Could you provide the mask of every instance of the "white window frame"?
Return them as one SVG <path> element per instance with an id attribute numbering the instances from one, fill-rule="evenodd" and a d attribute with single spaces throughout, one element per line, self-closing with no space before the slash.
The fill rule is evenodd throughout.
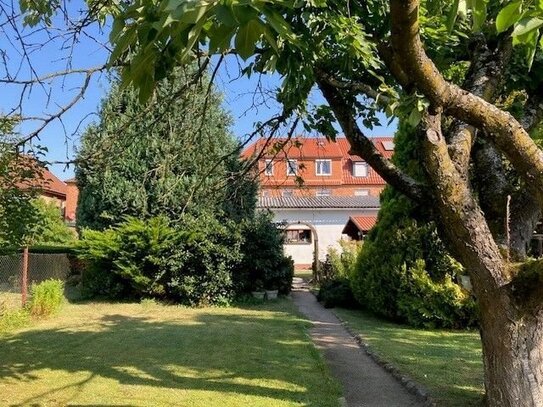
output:
<path id="1" fill-rule="evenodd" d="M 352 173 L 354 177 L 361 178 L 367 177 L 369 174 L 369 168 L 367 163 L 363 161 L 353 161 L 352 166 Z M 356 168 L 359 166 L 363 166 L 365 169 L 365 174 L 363 175 L 359 175 L 356 170 Z"/>
<path id="2" fill-rule="evenodd" d="M 287 159 L 286 164 L 286 175 L 289 176 L 296 176 L 298 172 L 298 164 L 297 160 Z M 292 170 L 291 165 L 291 163 L 294 163 L 295 169 L 294 171 L 290 171 Z"/>
<path id="3" fill-rule="evenodd" d="M 370 190 L 368 189 L 356 189 L 354 193 L 354 196 L 370 196 Z"/>
<path id="4" fill-rule="evenodd" d="M 266 176 L 273 176 L 274 172 L 274 163 L 272 159 L 266 159 L 265 161 L 265 165 L 264 172 Z"/>
<path id="5" fill-rule="evenodd" d="M 324 197 L 331 196 L 331 190 L 329 189 L 318 189 L 315 194 L 316 197 Z"/>
<path id="6" fill-rule="evenodd" d="M 331 176 L 332 174 L 332 160 L 330 159 L 319 159 L 315 160 L 315 172 L 317 176 Z M 325 162 L 329 163 L 329 173 L 325 173 L 321 171 L 323 169 L 318 167 L 320 167 L 319 164 L 323 163 Z"/>

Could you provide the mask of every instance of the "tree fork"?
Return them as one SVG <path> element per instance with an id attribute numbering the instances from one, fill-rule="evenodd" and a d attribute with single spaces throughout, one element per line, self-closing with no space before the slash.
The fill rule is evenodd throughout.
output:
<path id="1" fill-rule="evenodd" d="M 492 141 L 508 158 L 525 182 L 534 184 L 537 188 L 539 201 L 543 204 L 543 153 L 537 146 L 523 127 L 513 116 L 472 93 L 446 81 L 432 61 L 425 53 L 420 37 L 418 16 L 419 10 L 419 0 L 390 0 L 391 18 L 391 34 L 393 52 L 404 62 L 402 68 L 412 79 L 418 88 L 430 101 L 433 106 L 442 108 L 443 112 L 483 131 L 483 135 Z"/>

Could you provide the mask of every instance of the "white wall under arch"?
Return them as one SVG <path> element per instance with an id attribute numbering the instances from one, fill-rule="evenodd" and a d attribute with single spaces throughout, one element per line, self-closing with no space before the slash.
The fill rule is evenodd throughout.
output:
<path id="1" fill-rule="evenodd" d="M 330 247 L 339 248 L 339 241 L 342 237 L 342 231 L 350 216 L 376 216 L 379 209 L 271 209 L 275 222 L 289 224 L 290 229 L 300 229 L 309 228 L 302 225 L 295 225 L 299 222 L 308 223 L 314 226 L 317 232 L 318 236 L 319 257 L 322 261 L 326 256 L 327 251 Z M 300 245 L 300 244 L 291 245 L 285 244 L 285 253 L 291 256 L 297 265 L 305 264 L 303 265 L 311 264 L 313 260 L 313 244 Z"/>

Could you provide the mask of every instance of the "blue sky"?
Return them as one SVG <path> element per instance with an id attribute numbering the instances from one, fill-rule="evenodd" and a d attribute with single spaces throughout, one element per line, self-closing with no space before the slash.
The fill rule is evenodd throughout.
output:
<path id="1" fill-rule="evenodd" d="M 224 93 L 224 108 L 230 112 L 234 120 L 233 129 L 234 134 L 241 138 L 253 130 L 255 122 L 263 121 L 279 111 L 279 106 L 271 100 L 254 108 L 254 93 L 258 86 L 269 90 L 280 86 L 280 78 L 276 75 L 264 77 L 239 78 L 239 61 L 233 56 L 229 56 L 218 72 L 215 85 Z M 48 161 L 66 161 L 73 158 L 80 135 L 88 124 L 97 118 L 96 114 L 101 100 L 106 96 L 109 86 L 107 73 L 98 73 L 93 76 L 83 98 L 62 116 L 62 121 L 56 120 L 47 126 L 36 143 L 48 147 L 48 152 L 46 157 Z M 94 26 L 71 48 L 71 43 L 66 44 L 66 38 L 60 38 L 50 41 L 46 46 L 34 49 L 30 56 L 31 64 L 37 75 L 42 76 L 67 69 L 88 68 L 102 65 L 107 61 L 108 50 L 102 44 L 107 46 L 108 28 Z M 55 112 L 77 95 L 85 77 L 81 75 L 70 75 L 69 77 L 56 80 L 44 87 L 36 86 L 23 98 L 23 115 L 28 116 L 41 116 L 45 113 Z M 4 50 L 10 58 L 8 64 L 12 77 L 18 69 L 18 79 L 27 79 L 30 75 L 29 64 L 24 62 L 21 67 L 21 47 L 0 33 L 0 50 Z M 6 113 L 19 103 L 22 86 L 1 84 L 0 112 Z M 73 166 L 66 167 L 62 164 L 51 165 L 52 171 L 63 180 L 73 176 Z M 396 125 L 388 127 L 381 127 L 365 131 L 370 135 L 392 135 Z M 42 43 L 49 39 L 42 31 L 28 36 L 35 43 Z M 38 122 L 29 122 L 21 126 L 21 132 L 27 134 L 36 128 Z M 320 95 L 316 91 L 312 97 L 314 103 L 322 102 Z M 76 13 L 79 4 L 76 0 L 71 6 Z M 57 19 L 56 24 L 62 25 L 63 21 Z M 19 27 L 30 34 L 30 29 Z M 6 71 L 0 73 L 0 77 L 5 77 Z"/>

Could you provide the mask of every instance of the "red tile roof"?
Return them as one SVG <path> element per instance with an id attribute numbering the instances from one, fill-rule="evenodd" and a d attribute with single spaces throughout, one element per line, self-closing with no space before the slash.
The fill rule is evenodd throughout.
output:
<path id="1" fill-rule="evenodd" d="M 355 216 L 348 219 L 351 221 L 355 224 L 360 231 L 364 231 L 366 232 L 368 231 L 376 224 L 377 220 L 377 216 Z"/>
<path id="2" fill-rule="evenodd" d="M 280 161 L 286 159 L 310 160 L 317 158 L 324 158 L 341 161 L 341 176 L 334 174 L 330 177 L 316 177 L 312 171 L 301 171 L 301 175 L 306 186 L 317 185 L 329 186 L 336 185 L 348 185 L 383 186 L 387 183 L 368 165 L 368 175 L 364 177 L 353 177 L 353 162 L 363 161 L 360 157 L 349 154 L 350 146 L 346 138 L 338 137 L 335 142 L 328 141 L 324 137 L 314 138 L 303 138 L 299 137 L 289 140 L 282 138 L 268 140 L 264 138 L 258 140 L 245 149 L 242 153 L 243 157 L 248 158 L 260 155 L 262 160 L 272 158 Z M 393 137 L 373 137 L 371 139 L 378 150 L 388 159 L 393 156 Z M 295 180 L 283 175 L 281 170 L 272 176 L 262 177 L 263 185 L 284 185 L 295 186 Z"/>
<path id="3" fill-rule="evenodd" d="M 42 179 L 37 181 L 39 186 L 43 192 L 55 195 L 61 197 L 66 197 L 67 188 L 66 184 L 57 177 L 46 168 L 42 171 Z"/>
<path id="4" fill-rule="evenodd" d="M 262 158 L 283 158 L 287 157 L 291 159 L 316 158 L 341 158 L 345 155 L 339 143 L 330 142 L 323 137 L 315 138 L 307 138 L 297 137 L 289 140 L 282 138 L 274 138 L 268 141 L 266 138 L 259 139 L 244 150 L 241 156 L 248 158 L 254 155 L 258 155 L 262 153 Z"/>
<path id="5" fill-rule="evenodd" d="M 17 185 L 20 188 L 26 188 L 31 187 L 40 189 L 42 194 L 55 196 L 66 199 L 67 185 L 52 173 L 33 157 L 23 155 L 15 163 L 16 166 L 23 166 L 33 170 L 32 172 L 36 174 L 34 179 L 25 180 Z"/>

